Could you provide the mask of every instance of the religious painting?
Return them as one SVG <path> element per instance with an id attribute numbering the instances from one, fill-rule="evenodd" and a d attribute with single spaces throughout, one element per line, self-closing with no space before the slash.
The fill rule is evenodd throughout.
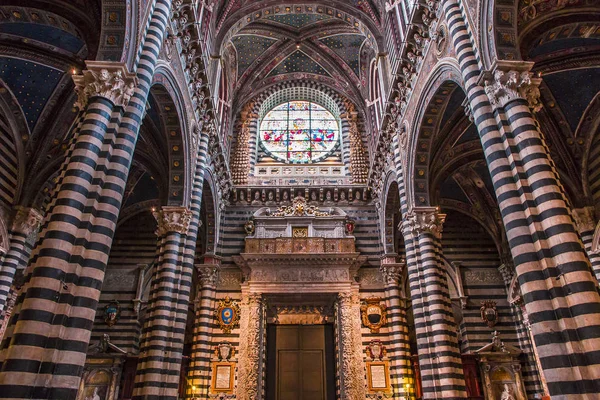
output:
<path id="1" fill-rule="evenodd" d="M 213 393 L 233 393 L 234 387 L 234 380 L 235 362 L 212 362 L 212 368 L 211 391 Z"/>
<path id="2" fill-rule="evenodd" d="M 91 373 L 85 381 L 85 385 L 83 389 L 83 396 L 79 396 L 83 400 L 107 400 L 108 398 L 109 389 L 111 377 L 106 371 L 101 370 Z"/>
<path id="3" fill-rule="evenodd" d="M 226 299 L 220 301 L 217 306 L 215 310 L 215 315 L 217 320 L 220 327 L 224 333 L 230 333 L 233 328 L 239 323 L 240 314 L 240 310 L 239 305 L 228 297 L 224 298 Z"/>
<path id="4" fill-rule="evenodd" d="M 391 387 L 389 375 L 389 366 L 388 361 L 380 361 L 374 362 L 369 360 L 366 364 L 367 369 L 368 387 L 369 392 L 387 392 L 391 390 Z"/>

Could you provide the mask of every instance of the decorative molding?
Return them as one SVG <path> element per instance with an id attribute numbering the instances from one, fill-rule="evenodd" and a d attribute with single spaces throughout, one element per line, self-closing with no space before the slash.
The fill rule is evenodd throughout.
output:
<path id="1" fill-rule="evenodd" d="M 312 205 L 308 205 L 307 201 L 303 196 L 299 196 L 294 198 L 291 205 L 285 206 L 280 207 L 274 212 L 267 211 L 267 216 L 274 217 L 298 217 L 309 216 L 324 217 L 332 215 L 330 212 L 325 212 L 319 211 L 318 207 Z"/>
<path id="2" fill-rule="evenodd" d="M 250 123 L 259 116 L 257 114 L 251 113 L 255 102 L 250 102 L 246 104 L 241 112 L 240 121 L 240 129 L 236 141 L 236 146 L 233 155 L 233 159 L 231 163 L 231 176 L 234 185 L 247 185 L 249 172 L 250 162 L 249 140 L 251 135 L 250 130 Z"/>
<path id="3" fill-rule="evenodd" d="M 238 363 L 238 369 L 236 395 L 236 400 L 255 400 L 260 398 L 259 393 L 261 355 L 262 343 L 262 334 L 264 314 L 264 303 L 262 294 L 252 293 L 243 296 L 242 301 L 241 310 L 240 329 L 244 334 L 240 336 Z"/>
<path id="4" fill-rule="evenodd" d="M 73 80 L 75 84 L 75 90 L 78 96 L 75 106 L 83 111 L 88 103 L 90 98 L 98 96 L 110 100 L 115 106 L 126 107 L 131 97 L 134 93 L 137 83 L 137 79 L 135 75 L 127 70 L 126 64 L 122 63 L 101 61 L 86 61 L 86 65 L 87 69 L 82 71 L 82 75 L 74 75 Z"/>
<path id="5" fill-rule="evenodd" d="M 153 210 L 153 214 L 158 224 L 157 230 L 156 232 L 157 236 L 161 237 L 170 233 L 187 234 L 192 217 L 192 212 L 185 207 L 165 206 L 157 211 Z"/>
<path id="6" fill-rule="evenodd" d="M 347 118 L 349 125 L 350 153 L 350 171 L 352 175 L 352 182 L 355 184 L 366 184 L 368 175 L 368 163 L 366 153 L 361 135 L 358 129 L 358 114 L 353 103 L 347 100 L 346 104 L 347 114 L 340 116 Z"/>
<path id="7" fill-rule="evenodd" d="M 357 293 L 349 292 L 340 292 L 338 296 L 339 331 L 341 350 L 342 388 L 341 400 L 349 400 L 364 399 L 366 395 L 365 384 L 365 369 L 363 361 L 362 348 L 362 339 L 360 327 L 360 300 Z"/>

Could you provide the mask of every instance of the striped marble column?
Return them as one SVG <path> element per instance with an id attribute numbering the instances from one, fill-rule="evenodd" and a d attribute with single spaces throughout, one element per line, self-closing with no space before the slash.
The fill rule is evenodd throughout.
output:
<path id="1" fill-rule="evenodd" d="M 257 400 L 261 398 L 260 394 L 262 391 L 261 384 L 262 380 L 261 367 L 262 356 L 264 344 L 264 300 L 262 295 L 258 293 L 253 293 L 247 294 L 243 293 L 240 308 L 240 338 L 238 360 L 236 396 L 236 400 Z"/>
<path id="2" fill-rule="evenodd" d="M 562 399 L 593 399 L 600 391 L 600 340 L 600 297 L 597 290 L 597 284 L 570 214 L 562 187 L 546 146 L 530 110 L 540 106 L 535 80 L 528 72 L 531 63 L 496 61 L 493 72 L 485 73 L 480 68 L 474 47 L 475 41 L 470 34 L 465 21 L 464 11 L 457 0 L 446 0 L 442 3 L 452 42 L 456 51 L 467 94 L 478 130 L 497 197 L 529 320 L 537 352 L 550 395 Z"/>
<path id="3" fill-rule="evenodd" d="M 188 389 L 188 397 L 208 398 L 210 387 L 210 364 L 214 351 L 211 340 L 212 336 L 212 328 L 214 324 L 214 314 L 218 273 L 218 264 L 195 264 L 198 277 L 199 295 L 196 305 L 195 314 L 194 329 L 190 363 L 188 375 L 188 386 L 196 389 Z"/>
<path id="4" fill-rule="evenodd" d="M 18 298 L 1 346 L 0 393 L 9 398 L 74 399 L 78 389 L 107 261 L 125 184 L 124 180 L 111 182 L 101 164 L 105 164 L 113 150 L 113 139 L 107 131 L 114 118 L 118 118 L 128 99 L 122 84 L 134 82 L 125 72 L 122 64 L 104 63 L 100 66 L 89 63 L 79 87 L 81 108 L 85 105 L 82 123 L 75 139 L 70 157 L 61 174 L 61 180 L 48 209 L 46 219 L 25 272 L 25 282 Z"/>
<path id="5" fill-rule="evenodd" d="M 183 353 L 184 338 L 191 290 L 193 269 L 183 264 L 183 249 L 191 218 L 191 211 L 184 207 L 166 206 L 153 213 L 157 221 L 158 251 L 158 258 L 152 280 L 142 337 L 134 386 L 133 399 L 145 400 L 152 399 L 177 399 Z"/>
<path id="6" fill-rule="evenodd" d="M 573 215 L 586 252 L 590 261 L 593 273 L 597 281 L 600 282 L 600 253 L 592 248 L 596 225 L 595 211 L 594 207 L 582 207 L 584 208 L 573 209 Z"/>
<path id="7" fill-rule="evenodd" d="M 523 300 L 518 283 L 514 279 L 514 267 L 511 263 L 505 262 L 498 267 L 498 270 L 502 276 L 507 289 L 507 299 L 511 307 L 512 316 L 514 322 L 519 343 L 519 347 L 525 355 L 526 359 L 522 367 L 522 374 L 526 390 L 529 396 L 541 396 L 547 393 L 545 382 L 542 382 L 540 374 L 539 360 L 532 344 L 529 320 L 524 314 L 523 305 Z"/>
<path id="8" fill-rule="evenodd" d="M 402 274 L 406 267 L 406 262 L 396 263 L 396 257 L 382 259 L 380 270 L 383 276 L 385 285 L 387 325 L 390 336 L 390 340 L 387 347 L 388 355 L 390 359 L 390 373 L 393 390 L 393 398 L 397 399 L 403 396 L 405 397 L 414 396 L 414 377 L 412 371 L 410 358 L 411 356 L 406 309 L 406 301 L 401 289 Z"/>
<path id="9" fill-rule="evenodd" d="M 407 254 L 407 264 L 415 326 L 422 385 L 424 399 L 464 399 L 466 395 L 464 375 L 458 341 L 457 326 L 454 320 L 445 267 L 441 255 L 441 232 L 445 217 L 436 207 L 415 207 L 404 216 L 403 231 Z"/>
<path id="10" fill-rule="evenodd" d="M 0 265 L 0 320 L 2 322 L 7 299 L 17 270 L 22 270 L 27 266 L 31 253 L 31 246 L 27 239 L 34 233 L 37 233 L 42 220 L 42 216 L 40 212 L 32 208 L 17 207 L 9 235 L 9 248 Z"/>

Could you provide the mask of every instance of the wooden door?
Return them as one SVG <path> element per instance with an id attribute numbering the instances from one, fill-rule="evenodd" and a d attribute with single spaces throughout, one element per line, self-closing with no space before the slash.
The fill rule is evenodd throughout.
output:
<path id="1" fill-rule="evenodd" d="M 267 365 L 267 400 L 326 400 L 330 398 L 327 388 L 328 380 L 328 363 L 328 336 L 325 325 L 279 325 L 270 327 L 267 338 L 268 346 Z"/>

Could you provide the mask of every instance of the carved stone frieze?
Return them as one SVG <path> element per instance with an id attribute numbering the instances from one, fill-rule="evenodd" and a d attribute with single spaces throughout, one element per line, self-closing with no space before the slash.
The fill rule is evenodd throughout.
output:
<path id="1" fill-rule="evenodd" d="M 192 211 L 184 207 L 178 207 L 166 206 L 158 210 L 152 212 L 158 224 L 156 234 L 160 237 L 172 233 L 187 234 L 192 217 Z"/>
<path id="2" fill-rule="evenodd" d="M 341 350 L 342 387 L 341 400 L 347 400 L 364 399 L 366 395 L 365 384 L 365 369 L 362 354 L 362 345 L 360 313 L 360 300 L 357 293 L 349 292 L 341 292 L 338 296 L 339 331 Z"/>
<path id="3" fill-rule="evenodd" d="M 282 283 L 287 282 L 348 282 L 351 278 L 348 268 L 330 268 L 326 269 L 310 268 L 279 269 L 275 270 L 269 267 L 263 268 L 254 267 L 250 275 L 250 282 L 278 282 Z"/>
<path id="4" fill-rule="evenodd" d="M 412 234 L 419 235 L 426 232 L 433 234 L 437 238 L 441 238 L 441 234 L 443 229 L 443 225 L 446 215 L 440 213 L 438 207 L 413 207 L 407 214 L 403 223 L 403 228 L 409 230 Z"/>
<path id="5" fill-rule="evenodd" d="M 113 62 L 95 61 L 86 61 L 86 68 L 81 75 L 74 75 L 73 79 L 78 97 L 75 106 L 81 109 L 86 107 L 90 98 L 97 96 L 103 97 L 109 100 L 116 106 L 126 107 L 134 93 L 137 83 L 135 74 L 129 73 L 125 64 Z"/>
<path id="6" fill-rule="evenodd" d="M 259 375 L 261 359 L 262 339 L 262 328 L 264 316 L 264 303 L 262 295 L 254 293 L 243 296 L 241 307 L 240 330 L 245 333 L 240 336 L 238 363 L 238 369 L 236 395 L 236 400 L 256 400 L 260 398 L 259 393 L 259 380 L 261 379 Z"/>

